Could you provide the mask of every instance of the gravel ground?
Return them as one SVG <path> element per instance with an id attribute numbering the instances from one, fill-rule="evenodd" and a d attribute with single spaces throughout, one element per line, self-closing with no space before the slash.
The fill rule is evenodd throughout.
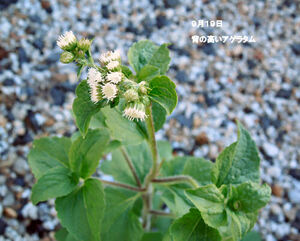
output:
<path id="1" fill-rule="evenodd" d="M 158 43 L 170 42 L 172 58 L 169 75 L 176 83 L 179 97 L 179 103 L 170 120 L 158 134 L 160 138 L 169 139 L 176 151 L 205 157 L 214 160 L 221 150 L 236 139 L 235 119 L 239 119 L 251 133 L 259 148 L 262 160 L 262 179 L 272 187 L 273 196 L 269 205 L 263 209 L 256 227 L 266 241 L 300 240 L 300 88 L 300 39 L 300 2 L 291 0 L 229 1 L 225 0 L 213 1 L 170 0 L 108 1 L 84 0 L 80 1 L 62 0 L 1 0 L 0 5 L 0 222 L 0 241 L 13 240 L 51 240 L 58 223 L 52 201 L 33 206 L 29 199 L 34 179 L 29 169 L 26 158 L 34 138 L 47 135 L 70 135 L 76 128 L 70 112 L 76 86 L 75 66 L 59 64 L 59 51 L 55 43 L 57 36 L 68 30 L 72 30 L 80 36 L 95 37 L 93 48 L 97 58 L 100 51 L 118 48 L 122 50 L 123 60 L 130 45 L 137 40 L 148 38 Z M 198 45 L 192 43 L 191 38 L 193 34 L 204 35 L 253 35 L 257 43 L 236 44 L 222 43 Z M 193 28 L 190 21 L 200 19 L 210 20 L 219 19 L 223 20 L 223 28 Z"/>

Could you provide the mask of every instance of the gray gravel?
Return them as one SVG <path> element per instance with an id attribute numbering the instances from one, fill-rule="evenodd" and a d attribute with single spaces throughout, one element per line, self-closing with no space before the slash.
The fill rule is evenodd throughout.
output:
<path id="1" fill-rule="evenodd" d="M 172 43 L 171 50 L 172 59 L 169 75 L 176 83 L 179 96 L 179 103 L 170 120 L 158 134 L 160 138 L 169 139 L 176 151 L 205 157 L 214 160 L 222 149 L 236 139 L 235 119 L 239 119 L 251 133 L 259 148 L 262 160 L 262 180 L 272 186 L 273 195 L 270 204 L 261 212 L 259 220 L 255 228 L 261 232 L 266 241 L 300 240 L 300 88 L 300 39 L 300 2 L 291 0 L 229 1 L 154 0 L 124 1 L 108 1 L 84 0 L 80 1 L 62 0 L 2 0 L 0 4 L 0 220 L 0 241 L 13 240 L 51 240 L 58 223 L 52 201 L 34 206 L 29 200 L 33 177 L 29 170 L 26 158 L 33 139 L 40 136 L 53 135 L 68 136 L 76 130 L 70 111 L 76 85 L 75 66 L 59 64 L 58 60 L 60 51 L 55 43 L 57 36 L 68 30 L 72 30 L 80 36 L 95 37 L 93 48 L 98 58 L 100 51 L 118 48 L 122 51 L 123 60 L 130 45 L 137 40 L 148 38 L 159 44 L 166 42 Z M 205 44 L 201 46 L 193 44 L 190 37 L 195 34 L 202 35 L 253 35 L 257 43 L 243 44 Z M 199 19 L 223 19 L 223 28 L 193 28 L 190 21 Z"/>

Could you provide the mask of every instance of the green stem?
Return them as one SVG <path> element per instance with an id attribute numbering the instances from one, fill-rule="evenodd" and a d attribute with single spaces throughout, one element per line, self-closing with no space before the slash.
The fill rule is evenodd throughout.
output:
<path id="1" fill-rule="evenodd" d="M 195 181 L 192 177 L 183 175 L 177 175 L 179 176 L 174 176 L 166 177 L 156 178 L 152 179 L 152 182 L 155 183 L 161 183 L 170 184 L 186 182 L 190 183 L 194 188 L 198 188 L 199 186 L 196 180 Z"/>
<path id="2" fill-rule="evenodd" d="M 146 120 L 146 124 L 148 135 L 148 142 L 151 150 L 152 156 L 152 169 L 151 169 L 146 181 L 145 186 L 149 185 L 152 179 L 156 177 L 158 169 L 158 153 L 157 148 L 155 135 L 155 131 L 152 113 L 152 106 L 151 104 L 146 107 L 146 114 L 147 116 Z"/>
<path id="3" fill-rule="evenodd" d="M 139 187 L 141 187 L 142 186 L 140 180 L 138 176 L 131 160 L 127 153 L 127 152 L 124 147 L 121 147 L 121 151 L 131 171 L 133 175 L 138 186 Z"/>
<path id="4" fill-rule="evenodd" d="M 147 190 L 144 188 L 140 188 L 136 187 L 126 184 L 118 182 L 114 182 L 105 180 L 98 178 L 98 180 L 99 180 L 103 183 L 109 185 L 115 186 L 127 189 L 138 192 L 144 192 Z"/>
<path id="5" fill-rule="evenodd" d="M 152 167 L 146 178 L 145 183 L 146 192 L 144 193 L 143 198 L 143 216 L 142 214 L 143 220 L 143 226 L 148 232 L 151 228 L 151 215 L 150 211 L 152 208 L 152 202 L 153 188 L 151 184 L 151 180 L 155 178 L 158 172 L 158 154 L 155 136 L 155 131 L 152 113 L 152 106 L 150 103 L 146 108 L 146 113 L 147 117 L 145 121 L 148 134 L 148 142 L 152 155 Z"/>
<path id="6" fill-rule="evenodd" d="M 150 210 L 149 212 L 154 215 L 167 217 L 174 218 L 174 215 L 172 213 L 168 213 L 160 210 Z"/>
<path id="7" fill-rule="evenodd" d="M 93 67 L 95 65 L 94 62 L 91 52 L 91 48 L 89 48 L 88 53 L 88 58 L 89 64 L 90 62 Z"/>

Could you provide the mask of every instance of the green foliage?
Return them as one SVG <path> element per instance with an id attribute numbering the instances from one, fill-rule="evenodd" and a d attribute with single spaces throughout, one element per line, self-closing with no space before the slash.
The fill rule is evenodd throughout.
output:
<path id="1" fill-rule="evenodd" d="M 72 170 L 78 174 L 81 178 L 86 178 L 92 175 L 95 171 L 104 152 L 109 141 L 109 132 L 105 129 L 93 129 L 95 130 L 90 130 L 87 134 L 85 138 L 82 136 L 77 139 L 72 144 L 69 155 L 70 157 L 70 165 Z"/>
<path id="2" fill-rule="evenodd" d="M 166 111 L 169 116 L 177 105 L 177 96 L 175 88 L 176 88 L 175 84 L 166 76 L 159 76 L 161 77 L 156 77 L 150 81 L 149 86 L 150 90 L 149 95 L 153 101 L 154 101 L 161 105 Z"/>
<path id="3" fill-rule="evenodd" d="M 76 91 L 76 97 L 73 103 L 73 111 L 75 118 L 76 124 L 82 135 L 84 137 L 87 133 L 89 126 L 90 121 L 93 115 L 97 113 L 101 107 L 103 107 L 106 103 L 105 101 L 101 101 L 96 104 L 95 104 L 91 101 L 89 91 L 89 87 L 86 81 L 87 80 L 84 80 L 77 86 Z"/>
<path id="4" fill-rule="evenodd" d="M 67 168 L 60 166 L 52 168 L 46 173 L 38 179 L 37 183 L 33 186 L 31 199 L 34 204 L 36 204 L 41 201 L 45 201 L 51 198 L 55 198 L 67 195 L 74 190 L 77 185 L 79 180 L 78 177 Z"/>
<path id="5" fill-rule="evenodd" d="M 56 197 L 55 206 L 62 227 L 54 236 L 59 241 L 216 241 L 220 240 L 233 241 L 261 241 L 260 236 L 256 233 L 250 232 L 256 222 L 259 210 L 270 201 L 271 190 L 266 184 L 260 185 L 259 168 L 260 162 L 257 149 L 249 134 L 242 125 L 238 123 L 238 140 L 222 151 L 215 163 L 201 158 L 190 156 L 173 156 L 171 144 L 165 141 L 157 141 L 152 137 L 163 125 L 176 106 L 177 102 L 176 86 L 165 74 L 168 69 L 170 61 L 168 43 L 159 46 L 148 40 L 142 40 L 132 46 L 128 53 L 128 60 L 135 73 L 122 64 L 118 70 L 122 72 L 121 86 L 117 85 L 118 95 L 113 101 L 106 100 L 95 103 L 91 101 L 91 87 L 85 79 L 77 86 L 75 99 L 73 105 L 73 112 L 78 130 L 70 138 L 45 137 L 34 141 L 33 147 L 28 156 L 29 164 L 37 181 L 32 190 L 32 200 L 34 204 Z M 76 39 L 72 53 L 78 65 L 78 78 L 85 67 L 95 68 L 95 75 L 106 78 L 108 68 L 95 65 L 90 52 L 88 40 L 81 40 L 81 47 L 86 50 L 79 56 Z M 126 119 L 124 115 L 124 108 L 138 108 L 133 101 L 139 101 L 138 109 L 125 109 L 129 111 L 142 111 L 147 108 L 146 124 L 142 121 L 144 117 Z M 110 176 L 113 180 L 90 178 L 96 171 L 101 159 L 100 168 L 103 174 Z M 122 94 L 129 90 L 135 98 L 124 98 Z M 145 113 L 135 112 L 135 116 Z"/>
<path id="6" fill-rule="evenodd" d="M 47 137 L 38 139 L 33 142 L 33 147 L 30 152 L 28 156 L 28 161 L 32 171 L 36 179 L 38 179 L 46 173 L 50 169 L 58 166 L 65 167 L 69 167 L 69 160 L 68 153 L 71 146 L 71 140 L 65 137 L 61 138 L 56 137 L 48 138 Z"/>
<path id="7" fill-rule="evenodd" d="M 136 215 L 133 211 L 133 206 L 136 201 L 139 198 L 140 194 L 136 194 L 129 191 L 123 190 L 116 188 L 111 188 L 107 187 L 105 190 L 106 200 L 106 205 L 107 203 L 105 214 L 103 219 L 102 228 L 102 232 L 101 236 L 103 241 L 118 241 L 120 240 L 125 241 L 140 240 L 143 234 L 143 229 Z"/>
<path id="8" fill-rule="evenodd" d="M 101 110 L 105 118 L 105 123 L 107 127 L 108 127 L 110 131 L 111 137 L 122 142 L 123 145 L 134 144 L 138 144 L 142 142 L 144 140 L 145 136 L 143 132 L 138 126 L 135 122 L 129 120 L 123 117 L 120 111 L 116 108 L 110 109 L 112 108 L 106 107 Z"/>
<path id="9" fill-rule="evenodd" d="M 259 169 L 260 161 L 257 149 L 255 144 L 250 135 L 240 123 L 238 123 L 238 141 L 232 144 L 228 147 L 224 149 L 217 159 L 216 164 L 214 168 L 213 175 L 214 182 L 218 187 L 224 184 L 237 184 L 242 183 L 247 181 L 251 181 L 259 183 L 260 179 L 259 174 Z"/>
<path id="10" fill-rule="evenodd" d="M 104 192 L 102 187 L 101 182 L 95 179 L 87 179 L 83 185 L 79 188 L 70 194 L 64 197 L 57 198 L 56 201 L 55 206 L 58 213 L 58 218 L 60 219 L 62 226 L 66 228 L 76 239 L 81 240 L 100 241 L 100 231 L 102 226 L 101 222 L 104 214 L 105 204 Z"/>
<path id="11" fill-rule="evenodd" d="M 128 59 L 131 66 L 133 67 L 137 74 L 142 71 L 143 68 L 147 68 L 149 66 L 153 66 L 158 68 L 160 72 L 161 75 L 165 74 L 168 69 L 169 64 L 170 60 L 169 53 L 168 47 L 167 49 L 168 44 L 164 44 L 160 46 L 155 45 L 154 43 L 148 40 L 142 40 L 132 45 L 132 46 L 129 50 L 128 55 Z"/>
<path id="12" fill-rule="evenodd" d="M 196 209 L 192 208 L 189 212 L 182 217 L 178 219 L 172 224 L 171 228 L 171 232 L 172 240 L 175 241 L 183 241 L 181 240 L 190 241 L 197 241 L 201 240 L 210 241 L 216 241 L 221 240 L 221 237 L 217 230 L 214 229 L 207 226 L 204 222 L 199 211 Z"/>
<path id="13" fill-rule="evenodd" d="M 117 149 L 112 152 L 112 160 L 104 162 L 101 166 L 101 170 L 105 173 L 113 176 L 115 180 L 129 184 L 136 185 L 136 182 L 130 169 L 121 150 L 122 149 Z M 129 145 L 124 148 L 131 160 L 139 178 L 142 182 L 149 171 L 152 165 L 151 158 L 151 153 L 149 147 L 145 141 L 138 145 Z"/>

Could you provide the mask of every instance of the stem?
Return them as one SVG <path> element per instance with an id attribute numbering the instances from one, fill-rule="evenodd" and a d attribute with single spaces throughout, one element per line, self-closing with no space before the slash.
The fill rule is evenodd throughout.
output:
<path id="1" fill-rule="evenodd" d="M 171 217 L 169 218 L 174 218 L 174 215 L 172 213 L 168 213 L 163 211 L 157 210 L 150 210 L 149 212 L 154 215 L 160 216 Z"/>
<path id="2" fill-rule="evenodd" d="M 145 121 L 148 134 L 148 143 L 151 150 L 152 156 L 152 167 L 146 178 L 145 183 L 146 192 L 143 196 L 143 216 L 142 214 L 143 220 L 143 226 L 147 232 L 151 229 L 151 215 L 150 211 L 152 208 L 152 200 L 153 188 L 151 184 L 151 180 L 155 178 L 157 174 L 158 170 L 158 155 L 156 142 L 155 135 L 155 131 L 152 113 L 152 106 L 150 103 L 146 108 L 146 113 L 147 117 Z"/>
<path id="3" fill-rule="evenodd" d="M 148 117 L 146 120 L 146 125 L 149 137 L 149 138 L 148 142 L 152 153 L 152 162 L 153 160 L 152 166 L 152 170 L 151 168 L 149 175 L 148 173 L 147 179 L 145 184 L 146 188 L 150 184 L 151 180 L 155 178 L 157 174 L 158 168 L 158 154 L 155 136 L 155 132 L 153 119 L 152 114 L 152 106 L 151 104 L 146 107 L 146 114 Z"/>
<path id="4" fill-rule="evenodd" d="M 89 48 L 88 53 L 88 58 L 89 64 L 90 62 L 92 66 L 94 66 L 94 62 L 91 52 L 91 48 Z"/>
<path id="5" fill-rule="evenodd" d="M 143 192 L 147 190 L 144 188 L 140 188 L 125 184 L 124 183 L 116 182 L 109 181 L 98 178 L 98 181 L 99 179 L 102 183 L 114 186 L 116 186 L 127 189 L 138 192 Z"/>
<path id="6" fill-rule="evenodd" d="M 195 181 L 192 177 L 183 175 L 179 175 L 177 176 L 166 177 L 160 178 L 156 178 L 152 179 L 152 182 L 155 183 L 161 183 L 172 184 L 176 183 L 187 182 L 191 184 L 194 188 L 198 188 L 199 186 L 196 180 Z"/>
<path id="7" fill-rule="evenodd" d="M 139 187 L 141 187 L 141 183 L 139 178 L 134 167 L 132 162 L 127 153 L 124 147 L 121 147 L 121 151 L 131 171 L 133 175 L 138 186 Z"/>

